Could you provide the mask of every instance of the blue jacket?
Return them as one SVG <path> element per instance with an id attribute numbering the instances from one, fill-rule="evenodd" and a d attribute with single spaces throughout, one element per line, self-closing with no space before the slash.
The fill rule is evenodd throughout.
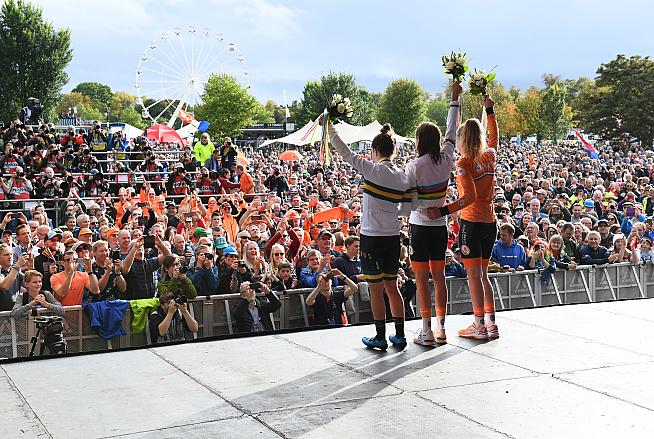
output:
<path id="1" fill-rule="evenodd" d="M 455 261 L 450 264 L 445 266 L 445 276 L 451 277 L 466 278 L 467 274 L 465 269 L 462 265 Z"/>
<path id="2" fill-rule="evenodd" d="M 299 288 L 315 288 L 318 283 L 318 277 L 321 273 L 321 272 L 313 272 L 310 267 L 303 267 L 299 274 Z M 338 285 L 338 280 L 335 276 L 332 280 L 332 286 L 335 287 Z M 322 273 L 326 273 L 324 270 Z"/>
<path id="3" fill-rule="evenodd" d="M 501 266 L 508 266 L 514 269 L 518 269 L 518 266 L 526 267 L 527 262 L 526 253 L 523 247 L 518 244 L 516 240 L 513 240 L 511 245 L 504 244 L 502 240 L 498 240 L 494 245 L 491 256 L 491 259 L 496 262 Z"/>
<path id="4" fill-rule="evenodd" d="M 192 275 L 192 281 L 196 288 L 198 295 L 204 295 L 206 296 L 216 294 L 219 285 L 220 275 L 218 268 L 214 265 L 211 270 L 207 269 L 196 269 Z"/>
<path id="5" fill-rule="evenodd" d="M 581 257 L 580 262 L 581 265 L 600 265 L 607 264 L 610 251 L 606 248 L 600 245 L 596 250 L 591 249 L 588 245 L 582 245 L 579 250 L 580 256 Z"/>
<path id="6" fill-rule="evenodd" d="M 621 229 L 622 233 L 626 236 L 630 236 L 629 235 L 632 229 L 635 222 L 645 222 L 647 218 L 643 215 L 639 215 L 639 216 L 631 218 L 625 216 L 621 224 Z"/>
<path id="7" fill-rule="evenodd" d="M 118 336 L 127 335 L 122 326 L 123 317 L 126 310 L 130 305 L 129 301 L 123 300 L 117 300 L 113 301 L 103 301 L 84 304 L 84 308 L 89 314 L 91 328 L 97 328 L 100 336 L 104 339 L 108 340 Z"/>

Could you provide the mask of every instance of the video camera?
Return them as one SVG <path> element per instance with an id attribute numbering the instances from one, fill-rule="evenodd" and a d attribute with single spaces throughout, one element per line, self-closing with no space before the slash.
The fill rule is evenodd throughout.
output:
<path id="1" fill-rule="evenodd" d="M 26 106 L 22 108 L 19 118 L 22 123 L 26 125 L 39 125 L 43 123 L 43 119 L 42 116 L 43 112 L 43 108 L 40 100 L 32 97 L 29 97 L 26 103 Z"/>
<path id="2" fill-rule="evenodd" d="M 40 349 L 40 355 L 43 355 L 45 348 L 47 348 L 49 353 L 54 355 L 59 354 L 65 354 L 67 351 L 67 343 L 63 335 L 63 318 L 59 316 L 42 316 L 34 318 L 34 320 L 37 330 L 37 335 L 32 338 L 32 347 L 29 356 L 33 356 L 34 350 L 39 334 L 42 333 L 42 341 Z"/>

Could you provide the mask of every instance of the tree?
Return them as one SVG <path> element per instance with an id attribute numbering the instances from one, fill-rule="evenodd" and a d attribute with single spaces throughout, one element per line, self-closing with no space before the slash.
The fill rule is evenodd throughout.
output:
<path id="1" fill-rule="evenodd" d="M 524 96 L 520 97 L 516 102 L 517 118 L 517 126 L 518 130 L 516 134 L 527 135 L 536 135 L 540 140 L 541 136 L 541 113 L 542 95 L 541 90 L 536 87 L 532 87 L 525 92 Z"/>
<path id="2" fill-rule="evenodd" d="M 235 137 L 240 135 L 242 129 L 255 122 L 255 117 L 265 111 L 262 105 L 243 87 L 231 76 L 214 74 L 210 76 L 202 96 L 204 104 L 195 109 L 196 120 L 207 120 L 211 124 L 209 131 L 212 136 L 220 138 L 226 136 Z"/>
<path id="3" fill-rule="evenodd" d="M 425 93 L 421 86 L 414 80 L 406 79 L 398 79 L 391 82 L 382 95 L 378 109 L 378 119 L 381 123 L 390 122 L 394 129 L 399 135 L 412 137 L 415 136 L 415 130 L 420 122 L 425 120 L 427 106 L 425 100 Z"/>
<path id="4" fill-rule="evenodd" d="M 426 116 L 428 120 L 439 126 L 442 132 L 446 129 L 447 117 L 449 109 L 449 100 L 444 98 L 442 95 L 436 95 L 435 97 L 427 101 L 426 112 Z"/>
<path id="5" fill-rule="evenodd" d="M 86 95 L 76 92 L 72 92 L 62 96 L 56 105 L 55 110 L 57 117 L 63 114 L 68 114 L 70 109 L 76 108 L 76 113 L 81 120 L 104 120 L 103 114 L 104 113 L 94 107 L 91 98 Z"/>
<path id="6" fill-rule="evenodd" d="M 113 94 L 111 88 L 107 85 L 95 82 L 84 82 L 77 85 L 72 91 L 81 93 L 91 98 L 96 108 L 101 110 L 105 108 L 112 98 Z"/>
<path id="7" fill-rule="evenodd" d="M 42 8 L 33 5 L 23 0 L 5 0 L 0 12 L 0 60 L 2 60 L 2 74 L 0 74 L 0 118 L 4 120 L 16 118 L 29 97 L 40 99 L 46 115 L 54 107 L 60 95 L 62 87 L 69 81 L 65 69 L 73 57 L 69 29 L 55 30 L 50 22 L 44 21 Z"/>
<path id="8" fill-rule="evenodd" d="M 292 112 L 292 116 L 297 124 L 301 126 L 314 119 L 321 114 L 331 99 L 332 95 L 337 93 L 350 98 L 354 111 L 353 116 L 349 122 L 355 125 L 364 125 L 373 122 L 378 95 L 369 92 L 356 84 L 355 77 L 351 73 L 337 72 L 329 72 L 316 81 L 310 81 L 306 83 L 303 92 L 303 98 L 297 112 Z"/>
<path id="9" fill-rule="evenodd" d="M 570 127 L 571 117 L 571 113 L 565 103 L 565 99 L 567 92 L 566 88 L 559 82 L 553 82 L 547 88 L 543 94 L 541 104 L 540 118 L 541 120 L 541 133 L 545 138 L 558 141 L 564 137 L 568 128 Z"/>
<path id="10" fill-rule="evenodd" d="M 600 66 L 597 71 L 596 90 L 587 90 L 583 95 L 582 101 L 587 107 L 588 114 L 580 115 L 580 120 L 585 123 L 584 128 L 608 140 L 616 140 L 620 139 L 629 140 L 635 139 L 650 147 L 654 140 L 654 62 L 648 57 L 618 55 L 614 60 Z"/>

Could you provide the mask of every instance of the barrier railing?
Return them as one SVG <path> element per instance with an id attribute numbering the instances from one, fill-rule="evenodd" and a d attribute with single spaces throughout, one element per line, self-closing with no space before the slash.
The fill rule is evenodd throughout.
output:
<path id="1" fill-rule="evenodd" d="M 498 273 L 490 275 L 494 290 L 497 310 L 537 307 L 558 304 L 584 303 L 632 298 L 654 297 L 654 264 L 636 265 L 625 263 L 601 266 L 581 266 L 574 270 L 559 270 L 551 275 L 536 271 L 528 271 L 512 273 Z M 146 345 L 150 342 L 147 329 L 142 333 L 134 333 L 131 329 L 132 316 L 129 308 L 122 322 L 126 335 L 109 340 L 101 339 L 95 330 L 91 328 L 86 314 L 81 306 L 65 307 L 65 326 L 64 335 L 67 340 L 69 352 L 85 352 Z M 190 301 L 191 311 L 199 325 L 198 338 L 237 333 L 232 311 L 240 299 L 238 294 L 199 297 Z M 10 312 L 0 312 L 0 358 L 14 358 L 28 355 L 32 337 L 36 331 L 32 316 L 12 319 Z M 312 314 L 304 300 L 312 289 L 298 289 L 279 294 L 281 308 L 273 314 L 274 329 L 289 329 L 310 326 Z M 456 278 L 446 278 L 449 292 L 448 314 L 459 314 L 471 311 L 466 279 Z M 346 307 L 350 323 L 372 322 L 372 316 L 368 297 L 357 293 Z M 414 299 L 412 305 L 415 311 L 416 304 Z"/>

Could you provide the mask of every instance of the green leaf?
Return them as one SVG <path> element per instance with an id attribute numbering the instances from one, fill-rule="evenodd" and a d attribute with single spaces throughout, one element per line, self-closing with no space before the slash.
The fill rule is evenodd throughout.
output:
<path id="1" fill-rule="evenodd" d="M 486 81 L 489 82 L 496 78 L 496 73 L 490 73 L 490 74 L 486 76 Z"/>

